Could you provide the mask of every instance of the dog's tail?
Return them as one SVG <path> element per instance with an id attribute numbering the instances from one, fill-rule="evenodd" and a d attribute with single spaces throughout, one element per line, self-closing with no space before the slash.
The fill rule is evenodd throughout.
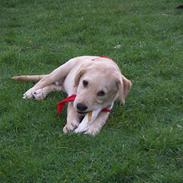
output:
<path id="1" fill-rule="evenodd" d="M 42 79 L 42 78 L 46 76 L 47 75 L 22 75 L 18 76 L 13 76 L 12 78 L 13 80 L 24 81 L 38 81 Z"/>

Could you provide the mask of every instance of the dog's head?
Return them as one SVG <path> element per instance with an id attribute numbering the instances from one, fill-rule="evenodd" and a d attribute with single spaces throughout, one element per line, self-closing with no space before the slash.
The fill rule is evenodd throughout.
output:
<path id="1" fill-rule="evenodd" d="M 113 63 L 109 64 L 97 63 L 87 66 L 81 66 L 81 67 L 78 71 L 75 78 L 76 96 L 77 96 L 74 102 L 74 106 L 77 110 L 79 112 L 87 112 L 91 111 L 96 110 L 99 108 L 104 108 L 110 106 L 112 102 L 113 102 L 117 99 L 119 99 L 123 104 L 125 103 L 125 99 L 127 96 L 132 84 L 130 80 L 129 80 L 124 76 L 123 76 L 117 66 Z"/>

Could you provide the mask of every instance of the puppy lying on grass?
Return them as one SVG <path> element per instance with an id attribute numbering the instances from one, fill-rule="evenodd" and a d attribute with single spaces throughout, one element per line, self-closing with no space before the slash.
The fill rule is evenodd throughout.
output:
<path id="1" fill-rule="evenodd" d="M 89 56 L 79 56 L 71 59 L 67 62 L 56 69 L 49 74 L 45 75 L 37 75 L 15 76 L 11 79 L 19 80 L 38 81 L 31 89 L 24 93 L 23 98 L 28 99 L 43 100 L 50 92 L 55 91 L 65 91 L 68 96 L 76 95 L 74 102 L 68 104 L 67 115 L 67 123 L 63 129 L 64 133 L 72 132 L 79 133 L 83 133 L 92 135 L 96 135 L 101 129 L 106 122 L 109 116 L 109 112 L 102 112 L 102 109 L 107 108 L 112 108 L 114 102 L 118 99 L 124 104 L 127 96 L 132 84 L 125 76 L 121 74 L 120 70 L 116 63 L 111 59 L 107 57 Z M 90 115 L 92 111 L 94 117 L 90 123 L 86 119 L 80 124 L 81 120 L 86 114 Z"/>

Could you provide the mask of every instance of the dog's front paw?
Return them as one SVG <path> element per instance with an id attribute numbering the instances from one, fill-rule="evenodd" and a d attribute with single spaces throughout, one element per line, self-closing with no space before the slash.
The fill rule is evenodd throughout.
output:
<path id="1" fill-rule="evenodd" d="M 97 135 L 100 131 L 100 129 L 92 127 L 90 127 L 83 133 L 85 134 L 93 136 Z"/>
<path id="2" fill-rule="evenodd" d="M 63 129 L 63 131 L 65 134 L 73 131 L 78 127 L 79 123 L 79 122 L 76 121 L 65 125 Z"/>
<path id="3" fill-rule="evenodd" d="M 30 99 L 34 98 L 33 93 L 33 91 L 31 90 L 29 90 L 23 94 L 23 99 Z"/>
<path id="4" fill-rule="evenodd" d="M 34 99 L 37 100 L 42 100 L 46 97 L 46 93 L 42 90 L 44 89 L 40 89 L 36 90 L 34 93 L 33 91 L 33 95 L 32 93 Z"/>
<path id="5" fill-rule="evenodd" d="M 43 89 L 39 89 L 35 91 L 31 89 L 29 90 L 23 94 L 23 99 L 32 99 L 39 100 L 43 100 L 46 96 L 45 91 L 44 93 Z"/>
<path id="6" fill-rule="evenodd" d="M 77 127 L 74 131 L 74 133 L 82 133 L 88 130 L 88 126 L 84 126 L 80 124 L 78 127 L 78 129 Z"/>

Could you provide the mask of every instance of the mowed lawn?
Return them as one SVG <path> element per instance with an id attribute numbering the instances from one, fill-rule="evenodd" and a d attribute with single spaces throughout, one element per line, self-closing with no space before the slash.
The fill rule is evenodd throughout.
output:
<path id="1" fill-rule="evenodd" d="M 73 182 L 130 183 L 183 183 L 183 178 L 183 41 L 183 10 L 174 8 L 180 4 L 180 0 L 97 0 L 36 0 L 0 0 L 0 7 L 0 182 L 15 182 L 20 183 L 31 182 L 64 182 L 69 183 Z M 22 94 L 31 87 L 33 83 L 23 83 L 12 81 L 11 76 L 19 74 L 31 74 L 48 73 L 69 59 L 80 55 L 106 55 L 116 60 L 122 71 L 134 84 L 124 107 L 117 103 L 107 123 L 98 136 L 92 137 L 84 135 L 64 135 L 62 129 L 66 119 L 66 109 L 60 118 L 56 117 L 56 103 L 67 95 L 53 92 L 45 101 L 22 100 Z"/>

